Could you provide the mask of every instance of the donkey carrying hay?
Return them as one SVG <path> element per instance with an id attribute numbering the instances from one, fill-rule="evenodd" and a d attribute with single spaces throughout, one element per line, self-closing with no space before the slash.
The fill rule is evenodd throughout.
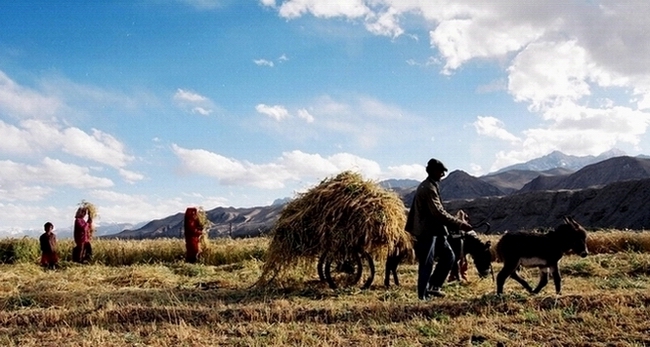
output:
<path id="1" fill-rule="evenodd" d="M 511 277 L 521 284 L 528 292 L 536 294 L 540 292 L 548 282 L 549 272 L 553 277 L 557 295 L 561 293 L 561 278 L 558 266 L 558 262 L 564 254 L 572 251 L 585 258 L 588 253 L 586 242 L 587 233 L 585 229 L 572 218 L 565 216 L 564 222 L 554 230 L 545 234 L 533 232 L 517 232 L 504 234 L 496 245 L 497 257 L 503 261 L 503 267 L 497 276 L 497 294 L 502 294 L 504 284 L 507 278 Z M 532 289 L 528 283 L 516 273 L 520 266 L 540 268 L 540 280 L 536 288 Z"/>

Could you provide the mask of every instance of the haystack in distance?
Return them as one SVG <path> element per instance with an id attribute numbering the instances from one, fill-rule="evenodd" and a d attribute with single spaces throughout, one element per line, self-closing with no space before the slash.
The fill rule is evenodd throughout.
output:
<path id="1" fill-rule="evenodd" d="M 317 258 L 325 253 L 343 257 L 352 253 L 367 252 L 374 257 L 385 256 L 397 249 L 404 251 L 412 248 L 411 236 L 404 230 L 406 219 L 405 206 L 397 194 L 383 188 L 374 182 L 364 180 L 360 174 L 349 171 L 345 171 L 332 178 L 327 178 L 316 186 L 303 193 L 286 205 L 272 231 L 272 240 L 268 250 L 265 264 L 258 284 L 265 284 L 287 274 L 286 270 L 299 264 L 312 264 Z"/>

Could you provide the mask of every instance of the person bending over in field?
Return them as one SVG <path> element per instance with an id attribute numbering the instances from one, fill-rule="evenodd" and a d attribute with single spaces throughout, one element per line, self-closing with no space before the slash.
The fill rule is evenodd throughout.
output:
<path id="1" fill-rule="evenodd" d="M 200 246 L 200 238 L 203 232 L 204 227 L 201 223 L 198 217 L 198 210 L 194 207 L 190 207 L 186 209 L 184 220 L 184 228 L 186 247 L 186 261 L 189 263 L 197 263 L 201 251 Z"/>
<path id="2" fill-rule="evenodd" d="M 53 232 L 54 226 L 52 223 L 48 222 L 44 224 L 44 233 L 40 236 L 39 240 L 41 252 L 42 252 L 41 263 L 42 266 L 47 269 L 54 269 L 58 267 L 58 255 L 56 249 L 56 237 Z"/>
<path id="3" fill-rule="evenodd" d="M 88 214 L 88 210 L 84 207 L 79 207 L 76 212 L 74 227 L 74 237 L 75 245 L 72 256 L 74 262 L 82 263 L 86 263 L 90 261 L 92 256 L 92 248 L 90 242 L 90 234 L 92 227 L 93 220 Z M 88 218 L 86 219 L 87 214 Z"/>

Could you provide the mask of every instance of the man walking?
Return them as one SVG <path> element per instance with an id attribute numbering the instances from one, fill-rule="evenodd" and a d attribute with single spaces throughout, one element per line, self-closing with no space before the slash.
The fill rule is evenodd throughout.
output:
<path id="1" fill-rule="evenodd" d="M 446 295 L 441 288 L 455 260 L 454 253 L 447 240 L 448 231 L 446 226 L 454 226 L 463 231 L 469 231 L 473 229 L 470 224 L 449 214 L 443 207 L 439 189 L 439 182 L 447 170 L 443 163 L 436 159 L 429 159 L 426 169 L 428 176 L 417 188 L 407 219 L 406 230 L 414 236 L 415 240 L 414 248 L 418 262 L 418 276 L 417 287 L 419 300 L 428 300 L 431 296 L 442 297 Z M 437 255 L 438 262 L 433 271 L 434 259 Z"/>

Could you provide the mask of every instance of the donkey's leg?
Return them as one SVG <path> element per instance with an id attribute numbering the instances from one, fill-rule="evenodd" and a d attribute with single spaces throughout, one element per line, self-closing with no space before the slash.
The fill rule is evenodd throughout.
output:
<path id="1" fill-rule="evenodd" d="M 540 273 L 540 278 L 539 282 L 537 286 L 533 291 L 533 293 L 537 294 L 538 293 L 545 287 L 548 282 L 549 273 L 551 269 L 547 267 L 545 268 L 541 268 L 539 269 Z"/>
<path id="2" fill-rule="evenodd" d="M 398 266 L 401 262 L 404 257 L 403 253 L 402 255 L 401 253 L 395 260 L 391 271 L 393 275 L 394 282 L 396 286 L 400 286 L 397 270 Z"/>
<path id="3" fill-rule="evenodd" d="M 556 264 L 551 268 L 552 270 L 552 274 L 555 286 L 556 292 L 558 295 L 561 294 L 561 276 L 559 270 L 558 264 Z"/>
<path id="4" fill-rule="evenodd" d="M 389 255 L 386 260 L 385 269 L 385 274 L 384 285 L 387 287 L 391 286 L 390 285 L 390 277 L 393 273 L 396 279 L 396 271 L 397 263 L 396 265 L 397 256 L 395 255 Z"/>
<path id="5" fill-rule="evenodd" d="M 510 276 L 510 277 L 514 279 L 519 283 L 530 293 L 534 292 L 533 291 L 533 290 L 527 281 L 526 281 L 518 275 L 518 274 L 515 269 Z"/>
<path id="6" fill-rule="evenodd" d="M 519 261 L 504 261 L 504 265 L 498 274 L 496 279 L 497 285 L 497 294 L 503 294 L 503 287 L 506 280 L 509 276 L 515 272 L 519 265 Z"/>
<path id="7" fill-rule="evenodd" d="M 454 261 L 451 268 L 449 277 L 448 281 L 451 282 L 455 281 L 460 280 L 460 272 L 459 268 L 458 261 Z"/>
<path id="8" fill-rule="evenodd" d="M 520 277 L 516 271 L 516 270 L 509 276 L 514 279 L 524 287 L 529 293 L 533 293 L 533 289 L 532 288 L 528 283 L 527 281 Z"/>

